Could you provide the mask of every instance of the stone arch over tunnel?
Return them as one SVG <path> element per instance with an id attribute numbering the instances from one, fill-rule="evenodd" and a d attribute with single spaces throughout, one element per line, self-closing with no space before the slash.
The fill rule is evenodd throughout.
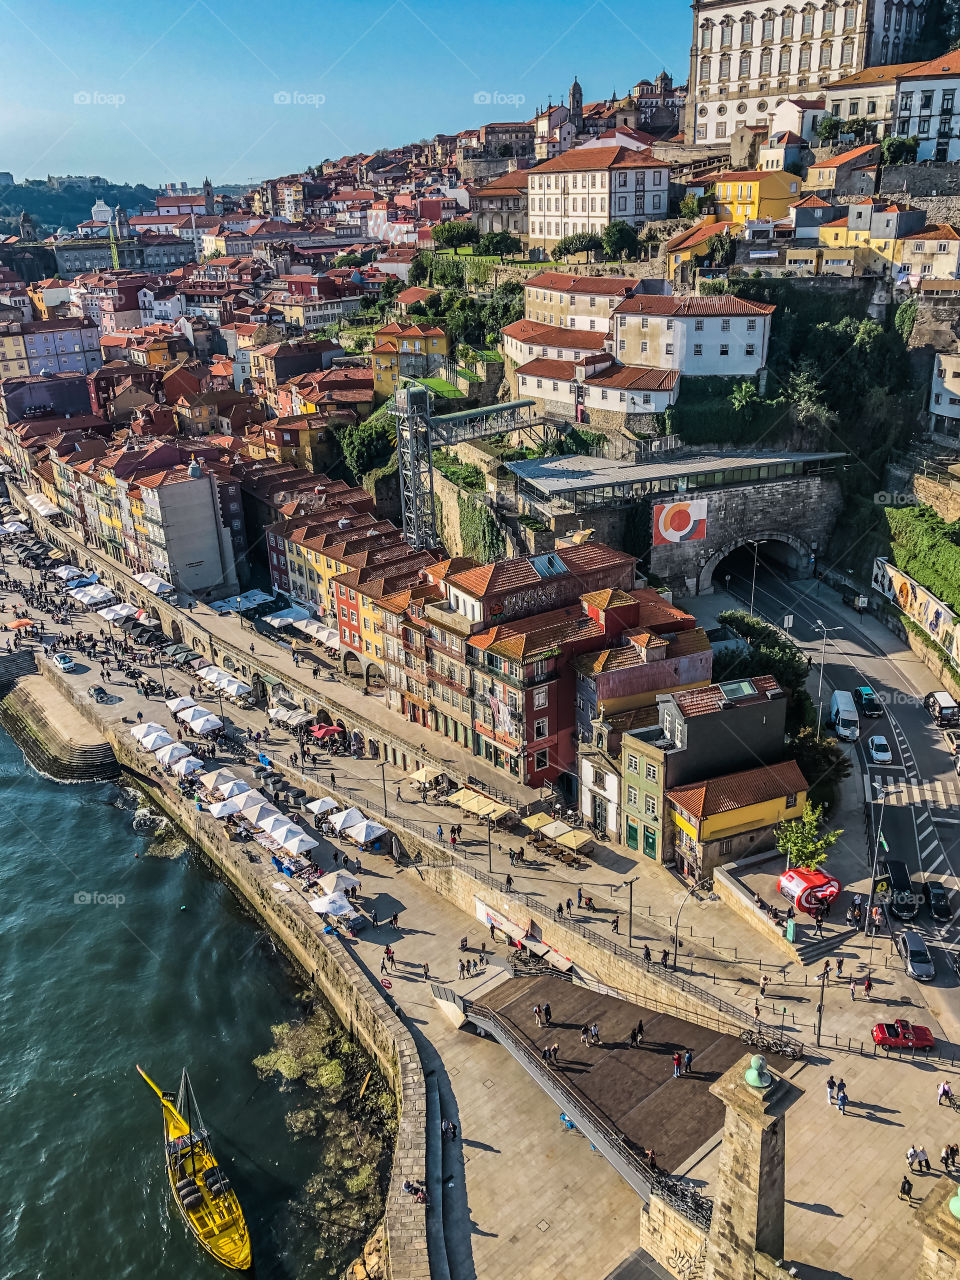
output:
<path id="1" fill-rule="evenodd" d="M 724 545 L 708 558 L 701 568 L 698 577 L 697 594 L 709 594 L 715 590 L 715 576 L 720 590 L 724 587 L 724 562 L 740 551 L 749 559 L 753 555 L 753 543 L 759 544 L 761 557 L 778 560 L 794 576 L 807 577 L 812 574 L 814 553 L 810 544 L 790 533 L 772 530 L 758 532 L 750 537 L 739 537 Z"/>

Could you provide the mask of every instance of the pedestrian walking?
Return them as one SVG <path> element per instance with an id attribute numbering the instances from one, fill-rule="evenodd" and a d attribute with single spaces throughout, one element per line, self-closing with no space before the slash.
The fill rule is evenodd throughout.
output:
<path id="1" fill-rule="evenodd" d="M 562 920 L 564 909 L 562 901 L 561 903 L 558 903 L 555 914 L 558 920 Z"/>
<path id="2" fill-rule="evenodd" d="M 692 1067 L 693 1055 L 692 1050 L 688 1048 L 685 1052 L 683 1058 L 684 1074 L 690 1074 Z"/>
<path id="3" fill-rule="evenodd" d="M 438 841 L 442 843 L 443 835 L 443 829 L 441 824 L 438 824 L 436 836 Z"/>
<path id="4" fill-rule="evenodd" d="M 513 884 L 513 879 L 508 873 L 505 878 L 505 887 L 508 892 L 512 890 Z"/>
<path id="5" fill-rule="evenodd" d="M 924 1146 L 916 1147 L 916 1156 L 920 1172 L 931 1172 L 931 1167 L 930 1162 Z"/>
<path id="6" fill-rule="evenodd" d="M 665 969 L 668 964 L 668 948 L 663 948 L 660 959 L 660 963 Z"/>
<path id="7" fill-rule="evenodd" d="M 629 1033 L 629 1041 L 630 1047 L 637 1047 L 637 1033 L 636 1028 L 632 1027 Z"/>
<path id="8" fill-rule="evenodd" d="M 760 988 L 760 999 L 764 998 L 769 980 L 768 975 L 764 974 L 761 979 Z"/>
<path id="9" fill-rule="evenodd" d="M 568 918 L 572 915 L 573 904 L 572 899 L 568 897 L 565 904 Z"/>
<path id="10" fill-rule="evenodd" d="M 371 923 L 373 928 L 377 928 L 379 922 L 377 913 L 375 909 L 371 909 Z"/>
<path id="11" fill-rule="evenodd" d="M 836 970 L 838 978 L 842 976 L 844 960 L 843 956 L 838 956 L 837 959 Z"/>
<path id="12" fill-rule="evenodd" d="M 864 980 L 863 987 L 864 996 L 868 999 L 871 999 L 872 985 L 872 980 L 868 973 Z"/>
<path id="13" fill-rule="evenodd" d="M 951 1161 L 951 1152 L 949 1146 L 945 1146 L 941 1151 L 940 1162 L 942 1165 L 945 1173 L 948 1172 Z"/>
<path id="14" fill-rule="evenodd" d="M 580 1036 L 580 1043 L 585 1045 L 588 1043 L 589 1027 L 586 1023 L 581 1027 Z"/>
<path id="15" fill-rule="evenodd" d="M 387 970 L 387 963 L 385 955 L 381 960 L 380 969 L 380 974 L 386 974 Z"/>
<path id="16" fill-rule="evenodd" d="M 836 1082 L 832 1074 L 828 1078 L 827 1084 L 828 1098 L 828 1105 L 833 1105 L 836 1086 Z"/>
<path id="17" fill-rule="evenodd" d="M 396 791 L 396 800 L 398 803 L 401 802 L 401 790 L 398 784 Z"/>
<path id="18" fill-rule="evenodd" d="M 450 845 L 452 849 L 455 849 L 457 841 L 457 838 L 455 830 L 451 830 L 450 837 Z"/>
<path id="19" fill-rule="evenodd" d="M 643 959 L 646 964 L 649 964 L 651 961 L 651 952 L 648 944 L 644 944 L 643 951 Z"/>
<path id="20" fill-rule="evenodd" d="M 548 1063 L 550 1060 L 550 1050 L 548 1046 L 544 1046 L 541 1051 L 541 1058 L 543 1062 Z"/>
<path id="21" fill-rule="evenodd" d="M 331 770 L 330 777 L 330 785 L 332 789 L 336 789 L 336 784 L 335 773 Z"/>
<path id="22" fill-rule="evenodd" d="M 823 934 L 823 922 L 822 915 L 818 913 L 815 918 L 815 931 L 818 936 L 822 938 Z"/>
<path id="23" fill-rule="evenodd" d="M 912 1143 L 906 1153 L 906 1158 L 909 1170 L 914 1172 L 914 1164 L 918 1158 L 918 1151 Z"/>
<path id="24" fill-rule="evenodd" d="M 960 1145 L 956 1144 L 950 1144 L 951 1163 L 954 1169 L 958 1168 L 958 1163 L 960 1163 Z"/>
<path id="25" fill-rule="evenodd" d="M 901 1182 L 898 1197 L 898 1199 L 902 1199 L 912 1200 L 913 1190 L 913 1186 L 908 1177 L 904 1175 Z"/>
<path id="26" fill-rule="evenodd" d="M 850 982 L 850 988 L 851 1000 L 855 1001 L 856 999 L 857 984 L 855 978 L 852 978 Z"/>
<path id="27" fill-rule="evenodd" d="M 391 951 L 389 958 L 390 965 L 391 969 L 395 971 L 397 967 L 397 963 L 396 959 L 395 954 Z"/>
<path id="28" fill-rule="evenodd" d="M 577 894 L 577 905 L 578 911 L 582 906 L 582 902 L 583 898 L 582 889 L 578 887 Z"/>
<path id="29" fill-rule="evenodd" d="M 552 1016 L 552 1011 L 549 1002 L 544 1002 L 542 1009 L 544 1021 L 544 1025 L 548 1026 L 551 1024 Z"/>
<path id="30" fill-rule="evenodd" d="M 754 1010 L 754 1014 L 755 1020 L 759 1021 L 761 1012 L 759 1001 L 755 1000 Z"/>
<path id="31" fill-rule="evenodd" d="M 427 962 L 422 962 L 423 977 L 424 981 L 429 980 L 429 966 Z"/>
<path id="32" fill-rule="evenodd" d="M 636 1036 L 638 1047 L 644 1038 L 644 1032 L 643 1023 L 642 1019 L 638 1021 L 636 1029 Z"/>
<path id="33" fill-rule="evenodd" d="M 590 1027 L 591 1042 L 596 1045 L 602 1044 L 599 1027 L 596 1021 Z"/>
<path id="34" fill-rule="evenodd" d="M 391 917 L 391 923 L 394 929 L 399 929 L 399 919 L 398 912 L 395 911 Z"/>
<path id="35" fill-rule="evenodd" d="M 619 915 L 615 915 L 612 924 L 612 932 L 619 934 Z"/>
<path id="36" fill-rule="evenodd" d="M 938 1106 L 942 1104 L 945 1099 L 949 1102 L 952 1097 L 952 1089 L 948 1080 L 944 1079 L 938 1086 Z"/>
<path id="37" fill-rule="evenodd" d="M 556 1065 L 558 1061 L 559 1051 L 559 1043 L 557 1041 L 551 1046 L 550 1051 L 554 1065 Z"/>
<path id="38" fill-rule="evenodd" d="M 465 968 L 464 961 L 461 959 L 458 964 L 458 979 L 461 980 L 465 977 Z"/>
<path id="39" fill-rule="evenodd" d="M 845 1090 L 838 1088 L 837 1099 L 837 1107 L 841 1115 L 845 1115 L 845 1109 L 847 1101 L 847 1094 Z"/>
<path id="40" fill-rule="evenodd" d="M 673 1056 L 674 1077 L 677 1078 L 681 1075 L 681 1067 L 682 1061 L 680 1052 L 676 1051 Z"/>
<path id="41" fill-rule="evenodd" d="M 533 1009 L 533 1014 L 538 1028 L 542 1027 L 543 1023 L 542 1018 L 542 1009 L 540 1005 L 536 1004 Z"/>

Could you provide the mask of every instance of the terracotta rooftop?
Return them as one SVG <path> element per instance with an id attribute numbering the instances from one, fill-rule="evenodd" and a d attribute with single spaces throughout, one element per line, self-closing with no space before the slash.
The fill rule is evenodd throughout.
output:
<path id="1" fill-rule="evenodd" d="M 702 819 L 739 810 L 791 795 L 797 795 L 806 792 L 808 784 L 795 760 L 791 760 L 775 765 L 763 766 L 698 783 L 692 783 L 672 788 L 666 794 L 670 801 L 679 809 L 697 819 Z"/>
<path id="2" fill-rule="evenodd" d="M 679 371 L 640 366 L 626 366 L 613 363 L 593 373 L 588 373 L 584 380 L 587 385 L 613 388 L 623 390 L 659 391 L 672 390 L 679 378 Z M 520 376 L 570 382 L 574 380 L 581 363 L 571 360 L 541 358 L 531 360 L 517 368 L 516 373 Z"/>
<path id="3" fill-rule="evenodd" d="M 546 271 L 527 278 L 524 283 L 525 288 L 540 288 L 585 295 L 598 294 L 615 296 L 619 294 L 628 295 L 641 283 L 639 278 L 620 276 L 581 276 L 551 271 Z"/>
<path id="4" fill-rule="evenodd" d="M 550 325 L 527 319 L 521 319 L 503 328 L 502 334 L 517 341 L 543 346 L 602 351 L 609 338 L 608 333 Z"/>
<path id="5" fill-rule="evenodd" d="M 872 143 L 849 150 L 827 160 L 818 161 L 809 167 L 813 169 L 825 169 L 836 168 L 857 159 L 865 157 L 876 150 L 878 144 Z"/>
<path id="6" fill-rule="evenodd" d="M 729 685 L 741 682 L 728 682 L 724 684 L 714 684 L 700 690 L 683 691 L 675 693 L 673 697 L 679 711 L 685 717 L 707 714 L 715 714 L 730 705 L 742 706 L 751 705 L 765 701 L 770 697 L 782 696 L 782 691 L 774 676 L 757 676 L 743 683 L 753 686 L 753 693 L 731 698 Z"/>
<path id="7" fill-rule="evenodd" d="M 776 310 L 775 304 L 758 303 L 731 294 L 700 296 L 691 295 L 681 296 L 635 295 L 627 298 L 616 307 L 613 314 L 648 315 L 675 317 L 752 317 L 770 315 Z"/>

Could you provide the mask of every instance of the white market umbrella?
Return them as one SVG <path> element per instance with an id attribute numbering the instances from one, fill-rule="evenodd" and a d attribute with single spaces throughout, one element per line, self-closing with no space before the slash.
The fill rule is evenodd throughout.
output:
<path id="1" fill-rule="evenodd" d="M 230 798 L 209 805 L 209 812 L 216 818 L 221 819 L 230 816 L 239 812 L 239 807 L 236 799 Z"/>
<path id="2" fill-rule="evenodd" d="M 342 812 L 338 813 L 329 820 L 331 825 L 338 833 L 343 831 L 347 827 L 354 826 L 364 821 L 364 815 L 357 809 L 352 807 Z"/>
<path id="3" fill-rule="evenodd" d="M 331 894 L 344 892 L 355 887 L 359 887 L 361 883 L 359 879 L 348 872 L 340 869 L 320 877 L 319 884 L 325 892 Z"/>
<path id="4" fill-rule="evenodd" d="M 218 768 L 205 774 L 201 777 L 200 781 L 204 787 L 211 791 L 217 790 L 224 784 L 234 780 L 235 776 L 228 770 L 222 768 Z"/>
<path id="5" fill-rule="evenodd" d="M 302 854 L 317 846 L 319 842 L 308 835 L 298 827 L 293 827 L 291 832 L 281 842 L 283 848 L 294 854 Z"/>
<path id="6" fill-rule="evenodd" d="M 184 708 L 176 713 L 178 719 L 189 725 L 190 725 L 210 714 L 206 709 L 194 703 L 194 704 Z"/>
<path id="7" fill-rule="evenodd" d="M 280 812 L 275 810 L 273 815 L 268 816 L 257 825 L 268 834 L 273 834 L 278 831 L 288 828 L 292 825 L 289 819 Z"/>
<path id="8" fill-rule="evenodd" d="M 156 753 L 158 762 L 166 766 L 172 765 L 177 761 L 191 754 L 189 748 L 179 742 L 171 742 L 168 746 L 164 747 Z"/>
<path id="9" fill-rule="evenodd" d="M 312 909 L 319 914 L 325 914 L 333 916 L 340 916 L 354 913 L 356 908 L 340 893 L 326 895 L 312 899 L 309 904 Z"/>
<path id="10" fill-rule="evenodd" d="M 321 815 L 338 809 L 340 804 L 331 797 L 323 797 L 307 804 L 306 809 L 314 814 Z"/>
<path id="11" fill-rule="evenodd" d="M 151 722 L 147 721 L 137 725 L 130 730 L 130 734 L 136 741 L 140 742 L 149 734 L 158 732 L 163 732 L 163 726 L 155 722 Z"/>
<path id="12" fill-rule="evenodd" d="M 203 718 L 192 721 L 190 727 L 193 732 L 203 735 L 214 731 L 222 727 L 222 721 L 214 715 L 208 713 Z"/>
<path id="13" fill-rule="evenodd" d="M 146 735 L 141 741 L 141 746 L 146 750 L 150 752 L 156 752 L 162 748 L 172 743 L 173 739 L 165 730 L 161 729 L 159 731 Z"/>
<path id="14" fill-rule="evenodd" d="M 175 697 L 167 700 L 166 705 L 171 712 L 175 714 L 196 705 L 193 699 L 186 695 Z"/>
<path id="15" fill-rule="evenodd" d="M 262 800 L 259 804 L 251 806 L 243 810 L 244 817 L 255 826 L 262 828 L 263 821 L 279 813 L 270 803 Z"/>
<path id="16" fill-rule="evenodd" d="M 387 828 L 377 822 L 366 819 L 360 823 L 346 829 L 341 833 L 363 846 L 387 832 Z"/>
<path id="17" fill-rule="evenodd" d="M 251 790 L 250 785 L 241 779 L 233 778 L 216 788 L 224 798 L 235 798 Z"/>
<path id="18" fill-rule="evenodd" d="M 203 768 L 203 762 L 195 756 L 189 754 L 184 758 L 179 759 L 172 767 L 174 773 L 180 776 L 185 776 L 197 772 Z"/>
<path id="19" fill-rule="evenodd" d="M 230 696 L 237 697 L 252 692 L 252 687 L 244 682 L 230 676 L 226 681 L 222 682 L 221 688 Z"/>
<path id="20" fill-rule="evenodd" d="M 245 813 L 248 809 L 252 809 L 256 805 L 262 803 L 268 803 L 265 796 L 261 792 L 252 789 L 236 797 L 241 811 Z"/>

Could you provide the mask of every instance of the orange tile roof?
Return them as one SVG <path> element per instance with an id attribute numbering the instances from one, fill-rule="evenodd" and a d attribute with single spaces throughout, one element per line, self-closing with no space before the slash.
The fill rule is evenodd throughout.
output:
<path id="1" fill-rule="evenodd" d="M 864 88 L 895 83 L 897 78 L 906 75 L 925 64 L 919 62 L 903 63 L 869 67 L 851 75 L 844 77 L 825 86 L 825 91 L 830 93 L 849 88 Z"/>
<path id="2" fill-rule="evenodd" d="M 773 314 L 776 305 L 759 303 L 731 294 L 700 296 L 693 295 L 683 296 L 635 295 L 626 299 L 615 308 L 613 315 L 651 315 L 675 317 L 711 317 L 748 316 L 753 317 Z"/>
<path id="3" fill-rule="evenodd" d="M 468 645 L 518 661 L 530 659 L 535 655 L 575 640 L 601 638 L 604 633 L 603 627 L 583 613 L 578 606 L 569 606 L 559 609 L 491 627 L 487 631 L 476 633 L 469 638 Z"/>
<path id="4" fill-rule="evenodd" d="M 855 148 L 824 161 L 816 162 L 809 167 L 813 169 L 825 169 L 836 168 L 858 158 L 864 157 L 869 153 L 877 149 L 878 144 L 872 143 Z"/>
<path id="5" fill-rule="evenodd" d="M 938 77 L 944 75 L 955 75 L 960 74 L 960 50 L 954 49 L 926 62 L 915 64 L 909 72 L 903 72 L 900 78 L 909 79 L 926 79 Z"/>
<path id="6" fill-rule="evenodd" d="M 715 684 L 699 690 L 683 691 L 672 695 L 679 711 L 684 717 L 720 712 L 728 705 L 742 706 L 766 701 L 769 695 L 782 695 L 782 691 L 774 676 L 757 676 L 750 679 L 755 694 L 739 697 L 730 705 L 721 685 Z"/>
<path id="7" fill-rule="evenodd" d="M 628 294 L 641 283 L 639 278 L 620 276 L 581 276 L 551 271 L 544 271 L 534 276 L 528 277 L 524 283 L 525 288 L 534 287 L 587 295 L 593 294 L 614 295 L 621 293 Z"/>
<path id="8" fill-rule="evenodd" d="M 918 240 L 939 240 L 956 241 L 960 240 L 960 234 L 949 224 L 934 224 L 925 227 L 922 231 L 906 235 L 903 239 Z"/>
<path id="9" fill-rule="evenodd" d="M 560 348 L 569 348 L 602 351 L 609 338 L 607 333 L 551 325 L 527 319 L 521 319 L 503 328 L 502 334 L 520 342 Z"/>
<path id="10" fill-rule="evenodd" d="M 701 819 L 735 811 L 791 795 L 805 793 L 808 785 L 795 759 L 774 765 L 767 765 L 705 781 L 678 786 L 667 791 L 667 797 L 677 808 L 697 819 Z"/>
<path id="11" fill-rule="evenodd" d="M 741 225 L 730 221 L 710 224 L 704 223 L 699 224 L 690 229 L 667 241 L 665 248 L 668 253 L 690 249 L 709 240 L 714 234 L 719 235 L 739 229 Z"/>
<path id="12" fill-rule="evenodd" d="M 668 163 L 645 152 L 641 153 L 622 146 L 575 148 L 540 164 L 531 169 L 526 173 L 576 172 L 587 170 L 654 168 L 668 168 Z"/>
<path id="13" fill-rule="evenodd" d="M 639 366 L 626 366 L 612 363 L 594 373 L 588 372 L 585 381 L 587 385 L 618 388 L 624 390 L 672 390 L 679 378 L 679 371 Z M 569 382 L 574 380 L 582 362 L 541 357 L 529 361 L 515 370 L 518 376 L 541 378 Z"/>

